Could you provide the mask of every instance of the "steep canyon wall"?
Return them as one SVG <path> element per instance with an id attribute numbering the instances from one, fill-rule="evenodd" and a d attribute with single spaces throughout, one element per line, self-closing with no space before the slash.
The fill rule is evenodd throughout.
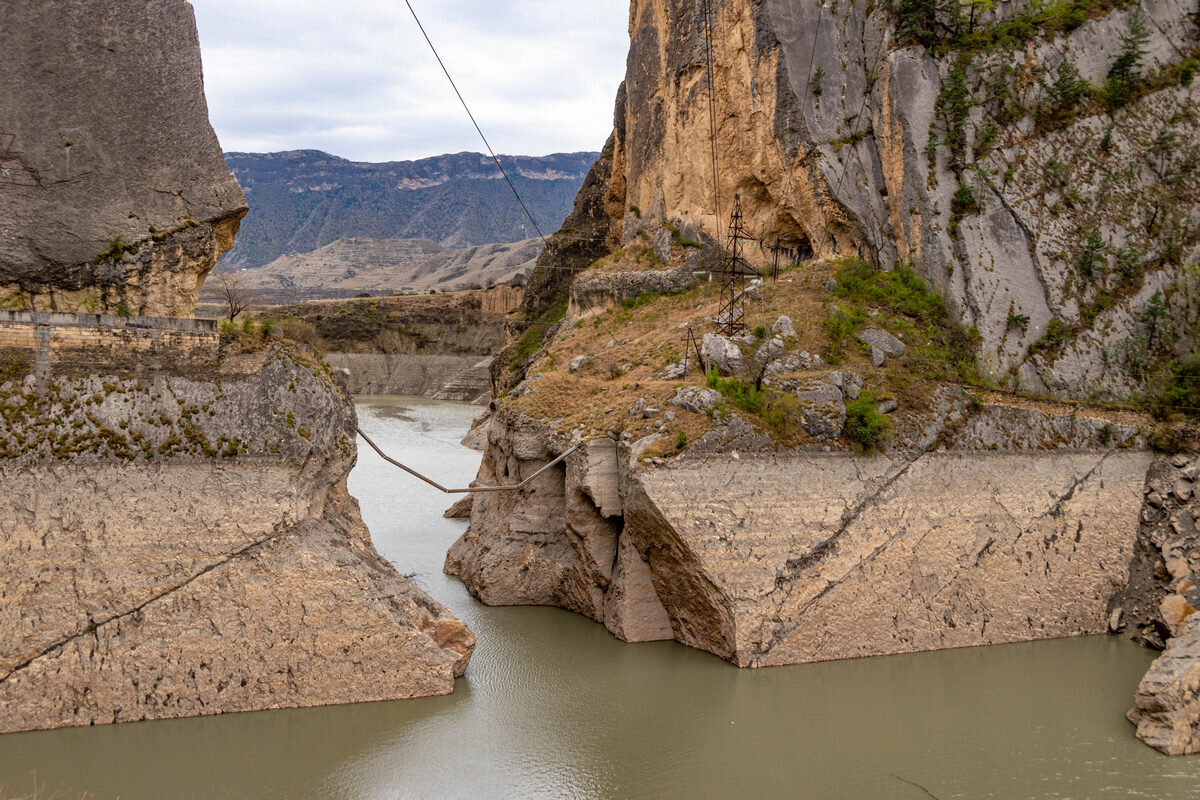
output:
<path id="1" fill-rule="evenodd" d="M 1165 347 L 1177 356 L 1193 352 L 1200 315 L 1196 271 L 1200 192 L 1195 165 L 1200 149 L 1200 90 L 1190 77 L 1200 38 L 1188 0 L 1159 0 L 1088 13 L 1059 25 L 1022 2 L 1003 3 L 977 20 L 980 37 L 948 39 L 928 48 L 913 42 L 891 4 L 803 3 L 796 0 L 726 0 L 712 4 L 713 81 L 709 84 L 703 4 L 689 0 L 635 0 L 631 6 L 628 72 L 618 100 L 609 208 L 622 241 L 665 220 L 697 225 L 722 236 L 735 192 L 740 194 L 749 230 L 760 242 L 822 257 L 860 255 L 886 269 L 908 262 L 944 293 L 962 324 L 979 329 L 986 371 L 1025 389 L 1074 396 L 1124 396 L 1141 385 L 1143 364 L 1127 350 L 1144 333 L 1144 315 L 1156 291 L 1169 308 L 1174 340 Z M 1077 70 L 1079 81 L 1103 88 L 1137 14 L 1144 23 L 1138 82 L 1115 108 L 1085 94 L 1066 109 L 1051 87 L 1063 62 Z M 747 252 L 762 263 L 761 247 Z"/>

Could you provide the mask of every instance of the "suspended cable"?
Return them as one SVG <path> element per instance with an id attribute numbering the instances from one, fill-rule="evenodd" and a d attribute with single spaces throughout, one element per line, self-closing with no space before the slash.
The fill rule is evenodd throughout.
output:
<path id="1" fill-rule="evenodd" d="M 714 231 L 718 244 L 720 243 L 721 219 L 720 204 L 717 139 L 716 134 L 717 126 L 715 104 L 716 91 L 713 61 L 711 9 L 709 0 L 705 0 L 703 5 L 705 24 L 705 40 L 709 89 L 709 106 L 710 138 L 713 180 L 713 197 L 715 213 Z"/>
<path id="2" fill-rule="evenodd" d="M 519 193 L 487 139 L 450 74 L 447 68 L 413 8 L 409 0 L 404 0 L 416 23 L 458 98 L 500 172 L 508 184 L 524 212 L 545 245 L 549 243 L 537 224 Z"/>

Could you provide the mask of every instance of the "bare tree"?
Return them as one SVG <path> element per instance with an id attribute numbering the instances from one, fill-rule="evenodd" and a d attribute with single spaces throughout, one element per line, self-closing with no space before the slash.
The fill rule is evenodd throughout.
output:
<path id="1" fill-rule="evenodd" d="M 243 273 L 230 273 L 222 272 L 215 274 L 219 284 L 218 295 L 227 306 L 228 312 L 228 318 L 232 321 L 249 307 L 256 299 L 256 295 Z"/>

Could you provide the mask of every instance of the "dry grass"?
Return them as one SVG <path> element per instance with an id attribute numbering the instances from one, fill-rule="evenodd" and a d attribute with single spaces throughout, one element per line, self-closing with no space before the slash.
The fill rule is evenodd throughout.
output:
<path id="1" fill-rule="evenodd" d="M 553 422 L 560 432 L 578 428 L 586 439 L 614 431 L 631 433 L 635 440 L 656 432 L 654 424 L 669 409 L 677 416 L 663 428 L 664 437 L 645 452 L 649 456 L 672 456 L 681 430 L 691 443 L 713 429 L 716 422 L 708 416 L 684 412 L 666 404 L 679 386 L 705 386 L 705 378 L 695 366 L 683 380 L 657 381 L 653 375 L 683 357 L 685 325 L 690 322 L 698 340 L 715 328 L 710 319 L 719 311 L 720 283 L 714 280 L 680 294 L 655 298 L 635 308 L 613 307 L 582 320 L 568 320 L 564 329 L 528 372 L 542 376 L 531 384 L 537 391 L 509 401 L 534 417 Z M 897 310 L 859 300 L 856 307 L 864 319 L 859 328 L 878 326 L 910 339 L 910 354 L 873 368 L 864 350 L 852 342 L 842 347 L 839 365 L 793 373 L 787 377 L 823 379 L 833 370 L 850 370 L 860 375 L 878 400 L 897 400 L 896 421 L 928 414 L 933 393 L 945 383 L 928 362 L 937 352 L 924 339 L 933 328 L 912 326 Z M 833 263 L 814 263 L 785 270 L 778 281 L 765 283 L 762 301 L 746 302 L 747 330 L 765 329 L 766 336 L 779 315 L 787 315 L 793 322 L 797 338 L 788 340 L 787 351 L 818 355 L 834 345 L 824 321 L 831 305 L 848 303 L 824 286 L 840 265 Z M 1052 415 L 1081 415 L 1147 430 L 1153 422 L 1148 416 L 1131 410 L 1026 397 L 975 387 L 970 391 L 982 402 L 1040 411 Z M 596 263 L 595 269 L 627 268 L 641 246 L 636 242 L 623 252 Z M 630 416 L 629 409 L 640 398 L 661 413 L 652 419 Z M 723 414 L 737 413 L 760 430 L 767 431 L 765 420 L 730 406 L 722 409 Z M 795 446 L 813 441 L 802 432 L 780 438 L 780 444 Z M 569 364 L 580 354 L 589 360 L 577 374 L 568 373 Z M 759 344 L 742 346 L 747 361 Z"/>
<path id="2" fill-rule="evenodd" d="M 691 322 L 698 340 L 715 326 L 701 320 L 718 314 L 720 285 L 706 282 L 682 294 L 660 297 L 638 308 L 613 307 L 595 316 L 578 321 L 568 320 L 565 330 L 528 372 L 543 374 L 533 384 L 537 391 L 513 401 L 529 415 L 556 422 L 560 432 L 581 427 L 586 439 L 612 430 L 631 433 L 635 439 L 656 432 L 653 423 L 663 415 L 648 419 L 630 417 L 629 408 L 640 398 L 661 411 L 674 410 L 677 419 L 666 424 L 667 435 L 648 452 L 649 456 L 673 454 L 680 430 L 693 442 L 715 426 L 714 419 L 665 405 L 680 385 L 704 386 L 704 377 L 694 365 L 685 379 L 670 381 L 653 380 L 652 375 L 683 357 L 683 324 Z M 789 341 L 789 350 L 819 353 L 829 342 L 822 323 L 825 308 L 834 298 L 822 288 L 833 267 L 823 265 L 787 271 L 777 283 L 766 283 L 763 302 L 747 302 L 747 329 L 770 328 L 782 313 L 791 317 L 798 337 Z M 864 355 L 850 352 L 839 369 L 852 369 L 867 377 L 875 372 Z M 576 374 L 567 372 L 572 359 L 581 354 L 587 357 L 588 364 Z M 795 374 L 820 378 L 830 369 Z M 597 265 L 596 269 L 614 269 L 607 259 Z M 762 421 L 739 411 L 758 427 Z M 791 445 L 808 441 L 802 433 Z M 752 354 L 753 346 L 745 347 L 746 358 Z"/>

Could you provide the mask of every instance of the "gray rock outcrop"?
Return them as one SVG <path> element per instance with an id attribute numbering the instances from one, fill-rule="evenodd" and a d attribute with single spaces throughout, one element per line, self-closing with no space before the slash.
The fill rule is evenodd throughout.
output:
<path id="1" fill-rule="evenodd" d="M 735 376 L 742 374 L 745 370 L 745 361 L 741 350 L 737 343 L 719 334 L 709 332 L 704 334 L 701 346 L 701 353 L 708 368 L 718 370 L 722 375 Z"/>
<path id="2" fill-rule="evenodd" d="M 0 97 L 0 217 L 4 222 L 0 243 L 0 307 L 178 317 L 192 316 L 201 284 L 221 253 L 229 249 L 247 207 L 238 183 L 228 169 L 207 117 L 196 28 L 191 6 L 183 0 L 140 3 L 93 0 L 56 5 L 28 0 L 6 2 L 0 32 L 0 82 L 7 88 Z"/>
<path id="3" fill-rule="evenodd" d="M 735 450 L 718 455 L 686 455 L 656 468 L 634 466 L 640 447 L 601 438 L 542 476 L 534 492 L 476 498 L 469 530 L 451 549 L 445 567 L 486 603 L 557 605 L 590 616 L 628 642 L 669 637 L 751 667 L 1104 632 L 1111 616 L 1107 601 L 1125 584 L 1135 545 L 1138 499 L 1151 454 L 1136 447 L 1117 448 L 1135 432 L 1114 429 L 1109 447 L 1094 447 L 1095 432 L 1086 422 L 996 406 L 977 407 L 950 394 L 913 431 L 921 446 L 876 457 L 846 453 L 755 451 L 756 432 L 743 425 Z M 479 481 L 520 480 L 570 445 L 542 423 L 501 409 L 494 421 Z"/>

